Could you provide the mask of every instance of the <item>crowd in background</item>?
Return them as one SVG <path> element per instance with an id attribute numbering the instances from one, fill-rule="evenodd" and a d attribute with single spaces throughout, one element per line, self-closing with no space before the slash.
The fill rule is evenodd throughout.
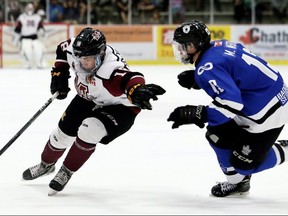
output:
<path id="1" fill-rule="evenodd" d="M 219 17 L 219 19 L 213 19 L 216 24 L 221 23 L 240 24 L 251 23 L 252 12 L 255 17 L 255 23 L 282 23 L 286 23 L 287 19 L 287 12 L 288 0 L 234 0 L 230 1 L 224 0 L 136 0 L 46 0 L 0 0 L 4 3 L 0 5 L 0 22 L 15 22 L 18 16 L 23 12 L 25 5 L 29 2 L 33 3 L 38 13 L 43 17 L 46 22 L 65 22 L 71 24 L 173 24 L 180 23 L 188 19 L 200 19 L 209 23 L 212 9 L 215 17 Z"/>

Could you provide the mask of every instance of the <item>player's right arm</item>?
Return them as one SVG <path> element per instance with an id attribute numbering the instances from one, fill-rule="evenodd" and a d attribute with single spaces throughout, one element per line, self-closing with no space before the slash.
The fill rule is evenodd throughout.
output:
<path id="1" fill-rule="evenodd" d="M 56 59 L 52 68 L 51 73 L 51 79 L 50 90 L 52 94 L 53 94 L 58 91 L 59 95 L 58 94 L 57 99 L 65 99 L 67 96 L 69 91 L 70 91 L 68 78 L 69 80 L 70 76 L 69 68 L 70 68 L 67 58 L 67 49 L 69 45 L 71 42 L 70 38 L 69 40 L 63 42 L 58 45 L 56 51 Z"/>

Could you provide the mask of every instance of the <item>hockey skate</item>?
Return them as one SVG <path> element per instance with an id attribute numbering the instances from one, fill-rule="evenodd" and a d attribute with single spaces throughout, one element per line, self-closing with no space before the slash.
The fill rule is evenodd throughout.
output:
<path id="1" fill-rule="evenodd" d="M 56 175 L 50 182 L 49 186 L 51 190 L 48 192 L 48 196 L 51 196 L 57 193 L 58 192 L 62 191 L 70 179 L 73 173 L 73 172 L 69 170 L 63 165 L 62 165 L 60 169 Z"/>
<path id="2" fill-rule="evenodd" d="M 232 184 L 228 182 L 222 182 L 212 187 L 211 192 L 212 195 L 218 197 L 223 197 L 236 194 L 240 194 L 241 195 L 249 192 L 250 188 L 250 181 L 251 175 L 247 175 L 242 181 L 237 184 Z"/>
<path id="3" fill-rule="evenodd" d="M 39 177 L 44 176 L 50 174 L 55 171 L 55 163 L 49 164 L 47 164 L 43 162 L 42 162 L 38 164 L 29 168 L 23 172 L 22 176 L 23 180 L 33 180 Z"/>

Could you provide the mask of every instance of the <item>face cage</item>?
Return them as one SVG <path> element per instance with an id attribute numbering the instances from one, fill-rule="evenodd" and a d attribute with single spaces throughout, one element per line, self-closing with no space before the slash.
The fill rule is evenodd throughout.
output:
<path id="1" fill-rule="evenodd" d="M 102 64 L 101 55 L 102 54 L 96 54 L 95 57 L 95 67 L 91 69 L 85 69 L 82 65 L 81 61 L 81 57 L 76 57 L 78 56 L 73 55 L 75 60 L 75 67 L 77 71 L 77 72 L 84 73 L 90 75 L 91 75 L 95 74 Z M 85 57 L 84 55 L 83 57 Z"/>
<path id="2" fill-rule="evenodd" d="M 190 57 L 187 52 L 186 46 L 185 44 L 181 44 L 175 41 L 173 41 L 172 44 L 173 51 L 175 59 L 179 62 L 185 64 L 189 64 L 190 62 Z"/>

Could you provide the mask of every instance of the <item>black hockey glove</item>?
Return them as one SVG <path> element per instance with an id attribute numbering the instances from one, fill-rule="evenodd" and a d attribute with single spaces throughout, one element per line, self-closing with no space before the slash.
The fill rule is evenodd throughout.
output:
<path id="1" fill-rule="evenodd" d="M 184 71 L 180 73 L 177 77 L 178 78 L 178 82 L 181 86 L 185 88 L 190 89 L 192 88 L 197 90 L 201 89 L 197 83 L 196 84 L 194 76 L 195 70 L 186 70 L 188 71 Z"/>
<path id="2" fill-rule="evenodd" d="M 150 99 L 157 100 L 158 100 L 157 94 L 158 95 L 163 95 L 166 91 L 161 87 L 157 85 L 153 84 L 141 85 L 142 84 L 137 84 L 132 87 L 129 90 L 127 94 L 127 96 L 130 102 L 133 104 L 137 105 L 139 108 L 144 109 L 152 110 L 152 106 L 149 101 Z"/>
<path id="3" fill-rule="evenodd" d="M 201 128 L 204 128 L 206 120 L 206 110 L 205 106 L 199 105 L 200 106 L 185 105 L 187 106 L 178 107 L 172 112 L 167 120 L 168 121 L 173 121 L 172 129 L 177 128 L 182 125 L 187 124 L 194 124 Z"/>
<path id="4" fill-rule="evenodd" d="M 59 93 L 60 94 L 56 98 L 61 100 L 66 98 L 68 94 L 69 90 L 70 91 L 68 79 L 70 78 L 69 71 L 61 71 L 63 72 L 54 71 L 52 68 L 51 75 L 51 79 L 50 90 L 52 94 L 53 94 L 58 91 Z"/>

